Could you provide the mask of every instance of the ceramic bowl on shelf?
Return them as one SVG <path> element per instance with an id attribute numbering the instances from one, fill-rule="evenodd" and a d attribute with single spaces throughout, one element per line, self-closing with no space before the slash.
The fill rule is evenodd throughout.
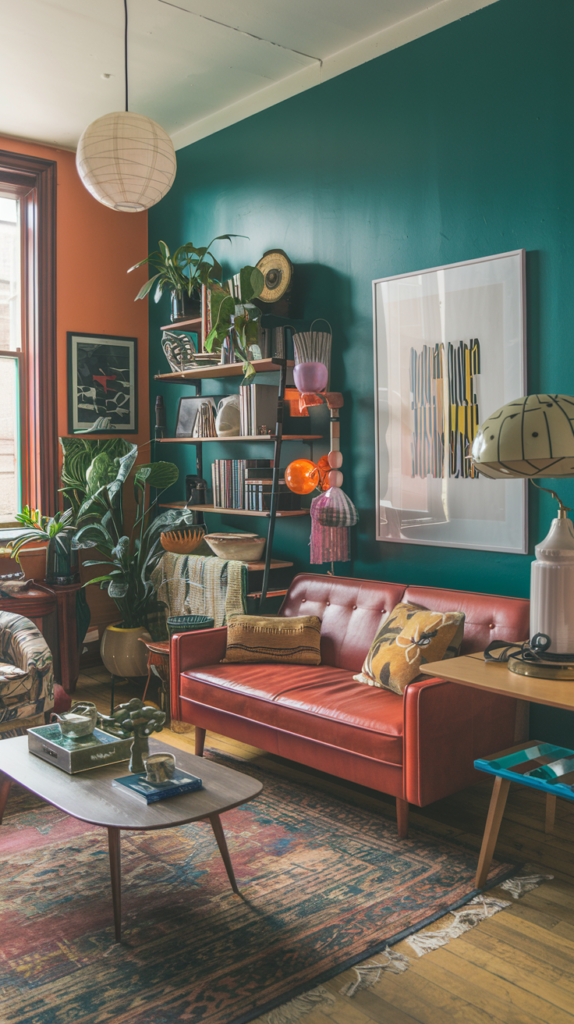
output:
<path id="1" fill-rule="evenodd" d="M 215 533 L 206 535 L 204 539 L 216 556 L 221 558 L 249 562 L 262 560 L 266 538 L 253 533 Z"/>

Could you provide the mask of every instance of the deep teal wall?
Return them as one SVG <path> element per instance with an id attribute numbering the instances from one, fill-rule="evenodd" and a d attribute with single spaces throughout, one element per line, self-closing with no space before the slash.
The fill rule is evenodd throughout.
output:
<path id="1" fill-rule="evenodd" d="M 523 596 L 528 594 L 531 557 L 375 542 L 374 443 L 371 284 L 372 279 L 520 248 L 527 249 L 528 391 L 574 393 L 572 338 L 574 259 L 574 136 L 572 132 L 574 5 L 568 0 L 501 0 L 493 5 L 179 151 L 177 180 L 169 195 L 149 215 L 150 248 L 161 238 L 173 246 L 190 239 L 200 245 L 221 232 L 249 235 L 217 250 L 233 270 L 258 259 L 267 248 L 283 247 L 296 265 L 303 294 L 301 316 L 325 316 L 334 326 L 333 389 L 345 393 L 342 423 L 345 487 L 360 510 L 360 524 L 353 532 L 353 562 L 337 569 L 353 575 Z M 308 519 L 278 526 L 277 550 L 308 566 Z M 533 494 L 530 499 L 530 548 L 546 533 L 555 503 Z M 168 319 L 167 304 L 151 309 L 150 366 L 152 374 L 165 369 L 157 328 Z M 193 472 L 193 448 L 179 448 L 180 465 Z M 569 481 L 558 486 L 566 503 L 574 505 L 574 483 Z M 172 415 L 178 388 L 162 388 Z M 229 518 L 228 524 L 250 529 L 253 520 Z"/>

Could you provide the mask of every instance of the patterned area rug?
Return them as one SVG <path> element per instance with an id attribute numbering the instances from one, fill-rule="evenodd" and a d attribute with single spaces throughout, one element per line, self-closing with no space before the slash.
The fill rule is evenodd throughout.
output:
<path id="1" fill-rule="evenodd" d="M 242 1024 L 376 952 L 467 901 L 473 894 L 476 852 L 413 828 L 408 841 L 398 842 L 395 823 L 271 772 L 264 773 L 249 763 L 211 753 L 214 759 L 264 780 L 264 790 L 256 800 L 222 816 L 241 896 L 232 893 L 208 822 L 148 833 L 122 832 L 123 910 L 123 944 L 114 944 L 106 830 L 86 825 L 14 787 L 0 829 L 0 1021 L 12 1024 Z M 494 864 L 488 881 L 491 886 L 511 872 L 511 865 Z"/>

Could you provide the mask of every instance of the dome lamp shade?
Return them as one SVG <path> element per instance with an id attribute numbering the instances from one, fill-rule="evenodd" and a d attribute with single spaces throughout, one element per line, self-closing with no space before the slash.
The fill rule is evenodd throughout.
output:
<path id="1" fill-rule="evenodd" d="M 99 118 L 86 127 L 79 140 L 76 157 L 77 170 L 84 185 L 96 200 L 114 210 L 126 212 L 139 212 L 154 206 L 170 189 L 176 173 L 176 156 L 171 138 L 161 126 L 146 116 L 127 111 L 110 113 Z"/>
<path id="2" fill-rule="evenodd" d="M 474 439 L 471 457 L 472 463 L 482 475 L 495 479 L 522 478 L 564 478 L 574 476 L 574 396 L 536 394 L 516 399 L 492 413 L 480 426 Z"/>

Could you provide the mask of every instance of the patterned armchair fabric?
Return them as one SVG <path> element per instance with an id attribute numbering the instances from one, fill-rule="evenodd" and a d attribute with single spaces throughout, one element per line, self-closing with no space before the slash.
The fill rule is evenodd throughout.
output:
<path id="1" fill-rule="evenodd" d="M 26 617 L 8 612 L 0 612 L 0 738 L 22 734 L 30 727 L 44 723 L 44 712 L 51 710 L 54 705 L 54 692 L 52 656 L 46 641 L 36 626 Z M 16 675 L 13 671 L 12 666 L 20 670 Z"/>

